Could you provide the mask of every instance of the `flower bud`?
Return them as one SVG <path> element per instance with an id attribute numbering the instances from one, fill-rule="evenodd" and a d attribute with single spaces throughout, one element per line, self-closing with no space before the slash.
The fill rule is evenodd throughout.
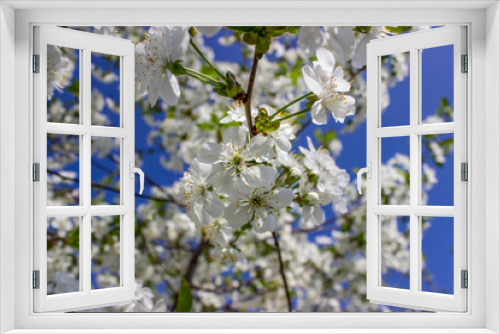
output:
<path id="1" fill-rule="evenodd" d="M 171 73 L 175 75 L 175 76 L 182 75 L 186 73 L 186 70 L 183 65 L 179 62 L 174 62 L 176 63 L 171 63 L 170 67 L 169 65 L 169 71 L 170 69 Z"/>
<path id="2" fill-rule="evenodd" d="M 290 185 L 300 180 L 302 173 L 299 168 L 294 167 L 292 168 L 291 168 L 287 175 L 286 182 L 289 186 Z"/>
<path id="3" fill-rule="evenodd" d="M 319 178 L 319 173 L 318 173 L 311 171 L 310 171 L 308 175 L 308 180 L 311 184 L 316 185 L 317 182 Z"/>
<path id="4" fill-rule="evenodd" d="M 314 205 L 318 203 L 319 199 L 319 195 L 315 192 L 310 192 L 304 195 L 304 200 L 310 205 Z"/>

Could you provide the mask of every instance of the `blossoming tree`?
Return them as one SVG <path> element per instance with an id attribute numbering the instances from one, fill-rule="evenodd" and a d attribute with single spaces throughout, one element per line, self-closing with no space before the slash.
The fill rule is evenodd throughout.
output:
<path id="1" fill-rule="evenodd" d="M 365 225 L 366 199 L 355 191 L 347 166 L 338 166 L 337 161 L 343 147 L 342 134 L 355 131 L 366 118 L 366 45 L 369 40 L 420 29 L 416 27 L 246 27 L 87 27 L 78 29 L 132 39 L 136 45 L 136 114 L 147 131 L 137 135 L 148 139 L 137 149 L 137 161 L 145 167 L 180 177 L 177 181 L 146 177 L 146 195 L 137 194 L 136 249 L 136 299 L 131 304 L 98 309 L 107 312 L 224 311 L 386 311 L 392 308 L 369 304 L 365 297 L 366 286 Z M 77 53 L 54 47 L 49 50 L 49 118 L 70 121 L 78 104 L 78 79 L 73 77 Z M 75 222 L 54 218 L 49 223 L 49 292 L 58 293 L 69 291 L 76 283 Z M 78 194 L 75 173 L 70 166 L 79 158 L 73 141 L 53 138 L 48 141 L 49 195 L 51 200 L 66 203 Z M 93 228 L 93 284 L 98 287 L 114 286 L 119 278 L 119 263 L 114 260 L 120 247 L 115 233 L 119 226 L 111 217 L 102 217 Z M 92 67 L 92 75 L 103 86 L 92 91 L 93 123 L 106 125 L 118 110 L 116 98 L 105 94 L 119 81 L 116 58 L 102 56 Z M 408 274 L 409 236 L 396 217 L 385 217 L 382 226 L 385 277 Z M 409 197 L 409 156 L 397 153 L 382 165 L 382 201 L 393 204 L 404 203 Z M 93 187 L 93 204 L 113 204 L 119 179 L 113 166 L 119 161 L 112 144 L 102 140 L 96 142 L 99 151 L 92 162 L 106 174 Z M 429 191 L 437 181 L 435 169 L 445 162 L 453 147 L 449 140 L 430 136 L 424 141 L 424 191 Z M 388 89 L 408 77 L 408 60 L 403 54 L 384 57 L 382 89 L 386 108 L 390 104 Z M 218 60 L 208 40 L 239 52 L 234 60 Z M 452 109 L 444 98 L 429 121 L 451 118 Z M 433 285 L 432 273 L 427 270 L 424 278 Z"/>

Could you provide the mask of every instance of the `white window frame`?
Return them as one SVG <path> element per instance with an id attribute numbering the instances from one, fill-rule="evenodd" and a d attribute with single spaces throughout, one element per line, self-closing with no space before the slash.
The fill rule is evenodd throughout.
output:
<path id="1" fill-rule="evenodd" d="M 461 270 L 467 270 L 466 236 L 467 220 L 467 182 L 461 180 L 460 175 L 461 163 L 467 163 L 467 130 L 466 126 L 467 106 L 467 73 L 462 73 L 461 56 L 467 54 L 466 26 L 450 26 L 380 39 L 371 41 L 367 47 L 367 160 L 371 176 L 367 181 L 367 297 L 372 303 L 428 310 L 463 312 L 467 310 L 467 290 L 461 287 Z M 422 290 L 422 253 L 421 220 L 423 216 L 434 217 L 453 217 L 453 224 L 453 294 L 431 293 Z M 453 85 L 454 93 L 453 104 L 454 122 L 424 124 L 422 114 L 422 50 L 447 45 L 453 46 Z M 454 160 L 449 162 L 454 165 L 453 188 L 454 206 L 434 206 L 422 204 L 422 158 L 421 136 L 431 134 L 450 134 L 454 134 Z M 382 118 L 381 85 L 381 56 L 409 52 L 410 71 L 409 76 L 410 85 L 409 124 L 397 126 L 383 126 Z M 409 290 L 382 286 L 381 218 L 383 215 L 409 217 L 410 238 L 409 243 L 410 262 L 409 279 Z M 410 205 L 381 205 L 381 165 L 382 139 L 392 137 L 408 138 L 410 153 Z"/>
<path id="2" fill-rule="evenodd" d="M 125 304 L 135 298 L 135 198 L 133 173 L 129 170 L 135 166 L 135 95 L 135 48 L 132 41 L 50 26 L 35 26 L 34 31 L 34 54 L 39 55 L 39 72 L 33 76 L 34 102 L 34 162 L 39 164 L 39 181 L 33 185 L 34 216 L 34 248 L 33 269 L 39 271 L 39 288 L 34 290 L 34 312 L 43 312 L 84 310 L 103 306 Z M 71 124 L 47 122 L 47 45 L 74 49 L 79 52 L 80 65 L 79 124 Z M 47 295 L 47 221 L 48 217 L 79 217 L 79 292 Z M 79 136 L 79 160 L 80 164 L 79 205 L 69 206 L 47 206 L 47 134 Z M 93 52 L 116 56 L 120 57 L 120 123 L 118 127 L 100 126 L 91 125 L 91 56 Z M 113 216 L 120 216 L 120 286 L 104 289 L 93 290 L 91 284 L 92 247 L 91 242 L 91 221 L 93 216 Z M 119 139 L 120 161 L 120 205 L 91 205 L 91 139 L 100 137 Z"/>
<path id="3" fill-rule="evenodd" d="M 119 332 L 144 333 L 146 328 L 159 333 L 187 332 L 179 329 L 190 329 L 194 332 L 233 333 L 239 328 L 253 329 L 257 332 L 376 333 L 500 333 L 500 259 L 500 228 L 500 173 L 495 172 L 500 164 L 499 109 L 500 105 L 500 12 L 497 1 L 426 2 L 408 1 L 343 1 L 321 2 L 314 1 L 220 2 L 148 2 L 76 1 L 72 2 L 36 1 L 5 1 L 0 4 L 0 70 L 0 183 L 0 331 L 16 333 L 58 332 L 75 333 L 83 328 L 89 333 Z M 469 27 L 469 88 L 468 151 L 470 155 L 468 191 L 470 200 L 468 204 L 469 240 L 467 245 L 469 274 L 468 309 L 466 313 L 406 314 L 155 314 L 36 314 L 32 312 L 31 264 L 32 244 L 32 199 L 31 164 L 33 131 L 32 116 L 32 86 L 31 65 L 32 27 L 38 24 L 83 25 L 253 25 L 420 25 L 461 24 Z M 486 183 L 486 162 L 492 167 Z"/>

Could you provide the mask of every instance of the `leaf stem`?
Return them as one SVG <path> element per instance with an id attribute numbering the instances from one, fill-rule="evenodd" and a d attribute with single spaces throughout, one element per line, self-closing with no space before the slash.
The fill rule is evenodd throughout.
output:
<path id="1" fill-rule="evenodd" d="M 221 78 L 225 80 L 225 76 L 210 62 L 196 45 L 191 38 L 190 43 L 190 44 L 194 49 L 200 56 Z"/>
<path id="2" fill-rule="evenodd" d="M 310 111 L 310 108 L 306 108 L 292 114 L 290 114 L 282 118 L 278 119 L 271 123 L 271 126 L 273 126 L 280 123 L 281 121 L 292 118 L 293 117 L 298 116 L 298 115 L 306 113 Z"/>
<path id="3" fill-rule="evenodd" d="M 279 109 L 271 116 L 271 120 L 277 115 L 281 112 L 282 112 L 289 107 L 298 102 L 314 94 L 313 92 L 309 92 L 309 93 L 303 95 L 290 102 L 286 105 Z"/>
<path id="4" fill-rule="evenodd" d="M 245 113 L 248 124 L 250 134 L 250 138 L 252 138 L 256 135 L 256 131 L 252 123 L 251 112 L 251 97 L 255 80 L 256 73 L 258 64 L 257 51 L 255 50 L 253 58 L 252 66 L 249 81 L 248 88 L 245 97 L 243 101 L 245 106 Z"/>
<path id="5" fill-rule="evenodd" d="M 218 82 L 213 78 L 209 76 L 195 70 L 187 68 L 185 68 L 186 72 L 186 75 L 197 79 L 201 81 L 202 82 L 214 85 L 216 86 L 221 84 Z"/>

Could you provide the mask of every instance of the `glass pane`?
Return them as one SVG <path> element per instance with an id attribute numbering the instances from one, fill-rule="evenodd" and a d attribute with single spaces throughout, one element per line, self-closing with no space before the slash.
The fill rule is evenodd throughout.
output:
<path id="1" fill-rule="evenodd" d="M 120 145 L 121 139 L 117 138 L 101 137 L 92 137 L 91 142 L 91 153 L 92 151 L 91 164 L 92 195 L 91 202 L 92 205 L 120 204 Z"/>
<path id="2" fill-rule="evenodd" d="M 380 87 L 381 111 L 381 126 L 385 127 L 392 126 L 401 126 L 410 124 L 410 76 L 409 51 L 402 53 L 398 53 L 381 57 L 381 83 Z"/>
<path id="3" fill-rule="evenodd" d="M 79 124 L 79 100 L 80 64 L 80 54 L 79 50 L 75 49 L 50 45 L 47 45 L 47 117 L 48 122 L 68 123 Z"/>
<path id="4" fill-rule="evenodd" d="M 52 217 L 47 220 L 47 295 L 74 292 L 80 291 L 79 274 L 79 255 L 80 235 L 79 231 L 80 217 Z"/>
<path id="5" fill-rule="evenodd" d="M 79 179 L 80 161 L 79 157 L 80 139 L 78 135 L 69 135 L 47 134 L 47 206 L 64 206 L 79 205 Z"/>
<path id="6" fill-rule="evenodd" d="M 120 286 L 120 226 L 121 216 L 104 216 L 100 217 L 94 216 L 91 219 L 92 232 L 91 236 L 92 250 L 92 289 L 101 289 Z"/>
<path id="7" fill-rule="evenodd" d="M 404 137 L 399 137 L 381 138 L 381 160 L 382 164 L 380 170 L 381 200 L 382 205 L 410 205 L 410 195 L 409 188 L 410 184 L 409 165 L 409 136 Z"/>
<path id="8" fill-rule="evenodd" d="M 410 241 L 410 220 L 409 216 L 380 216 L 381 236 L 381 286 L 405 289 L 410 289 L 410 283 L 409 272 L 410 268 L 410 253 L 409 249 Z"/>
<path id="9" fill-rule="evenodd" d="M 454 134 L 442 134 L 440 135 L 427 135 L 421 136 L 422 144 L 422 205 L 454 206 L 454 155 L 453 151 L 454 145 Z"/>
<path id="10" fill-rule="evenodd" d="M 454 294 L 453 279 L 454 281 L 454 219 L 451 217 L 422 217 L 422 226 L 423 230 L 422 237 L 422 291 L 450 294 Z"/>
<path id="11" fill-rule="evenodd" d="M 453 122 L 454 84 L 454 49 L 453 45 L 437 47 L 421 50 L 421 100 L 422 112 L 421 110 L 422 123 L 432 123 Z"/>
<path id="12" fill-rule="evenodd" d="M 92 73 L 91 81 L 92 97 L 92 112 L 91 125 L 103 125 L 107 126 L 120 127 L 120 57 L 93 52 L 91 53 Z"/>

